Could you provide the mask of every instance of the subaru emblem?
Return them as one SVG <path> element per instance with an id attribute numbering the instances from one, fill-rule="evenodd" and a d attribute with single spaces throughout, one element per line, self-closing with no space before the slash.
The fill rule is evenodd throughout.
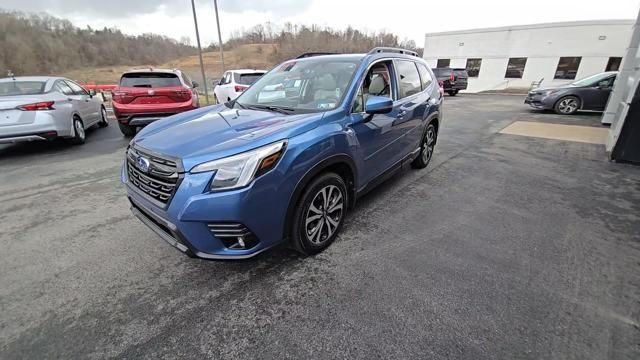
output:
<path id="1" fill-rule="evenodd" d="M 136 161 L 136 165 L 139 170 L 146 173 L 147 172 L 149 171 L 150 163 L 150 162 L 147 158 L 140 156 L 139 155 Z"/>

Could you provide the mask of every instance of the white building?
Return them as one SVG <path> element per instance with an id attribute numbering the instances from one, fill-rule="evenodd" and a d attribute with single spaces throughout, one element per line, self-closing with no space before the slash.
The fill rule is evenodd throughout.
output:
<path id="1" fill-rule="evenodd" d="M 630 40 L 635 20 L 599 20 L 593 21 L 567 22 L 431 33 L 426 34 L 424 50 L 424 57 L 432 67 L 467 68 L 470 74 L 468 92 L 513 89 L 529 89 L 533 83 L 544 79 L 542 85 L 546 86 L 563 83 L 608 70 L 618 70 Z"/>

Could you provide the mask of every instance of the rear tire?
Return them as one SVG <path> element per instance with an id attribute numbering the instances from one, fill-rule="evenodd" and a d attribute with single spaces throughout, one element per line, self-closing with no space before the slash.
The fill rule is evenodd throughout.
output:
<path id="1" fill-rule="evenodd" d="M 104 107 L 101 107 L 101 119 L 99 123 L 98 121 L 98 126 L 102 128 L 104 128 L 108 126 L 109 124 L 108 122 L 108 118 L 106 110 Z"/>
<path id="2" fill-rule="evenodd" d="M 77 145 L 84 144 L 86 139 L 86 135 L 83 122 L 81 120 L 78 116 L 74 116 L 73 119 L 73 128 L 74 132 L 73 136 L 70 141 L 72 142 L 70 143 Z"/>
<path id="3" fill-rule="evenodd" d="M 295 209 L 293 225 L 291 230 L 293 247 L 305 255 L 314 255 L 324 250 L 334 241 L 342 226 L 347 213 L 348 195 L 344 180 L 338 175 L 332 172 L 328 172 L 318 176 L 309 184 L 302 194 Z"/>
<path id="4" fill-rule="evenodd" d="M 120 130 L 125 137 L 131 137 L 135 136 L 136 132 L 136 127 L 134 126 L 126 125 L 119 122 L 118 124 L 120 129 Z"/>
<path id="5" fill-rule="evenodd" d="M 448 91 L 448 94 L 451 96 L 455 96 L 457 95 L 457 91 Z"/>
<path id="6" fill-rule="evenodd" d="M 418 169 L 422 169 L 427 167 L 433 155 L 437 138 L 437 132 L 434 125 L 431 123 L 429 123 L 426 128 L 422 140 L 420 152 L 417 158 L 411 163 L 412 167 Z"/>

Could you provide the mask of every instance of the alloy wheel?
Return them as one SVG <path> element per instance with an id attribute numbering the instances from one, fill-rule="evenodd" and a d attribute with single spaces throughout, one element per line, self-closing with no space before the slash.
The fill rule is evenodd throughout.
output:
<path id="1" fill-rule="evenodd" d="M 74 127 L 76 134 L 79 139 L 84 140 L 85 138 L 85 131 L 82 122 L 79 120 L 75 120 L 74 123 Z"/>
<path id="2" fill-rule="evenodd" d="M 423 156 L 423 162 L 427 164 L 430 160 L 434 150 L 435 144 L 435 129 L 431 126 L 430 125 L 426 132 L 425 141 L 423 147 L 422 158 Z"/>
<path id="3" fill-rule="evenodd" d="M 577 110 L 578 106 L 577 100 L 573 98 L 568 98 L 560 101 L 558 108 L 562 113 L 567 114 L 575 112 Z"/>
<path id="4" fill-rule="evenodd" d="M 338 187 L 334 185 L 328 185 L 319 190 L 314 197 L 307 211 L 305 219 L 305 232 L 308 239 L 315 245 L 320 245 L 333 235 L 341 222 L 344 212 L 344 196 Z"/>

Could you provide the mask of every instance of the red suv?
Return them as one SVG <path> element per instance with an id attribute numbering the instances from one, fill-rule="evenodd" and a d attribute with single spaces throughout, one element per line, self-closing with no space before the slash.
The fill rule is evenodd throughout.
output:
<path id="1" fill-rule="evenodd" d="M 146 69 L 142 70 L 133 70 L 123 74 L 118 85 L 113 91 L 112 104 L 120 129 L 125 136 L 131 136 L 135 135 L 137 127 L 141 127 L 164 117 L 194 109 L 199 107 L 198 93 L 196 89 L 198 84 L 190 79 L 185 73 L 179 70 L 157 69 Z"/>

